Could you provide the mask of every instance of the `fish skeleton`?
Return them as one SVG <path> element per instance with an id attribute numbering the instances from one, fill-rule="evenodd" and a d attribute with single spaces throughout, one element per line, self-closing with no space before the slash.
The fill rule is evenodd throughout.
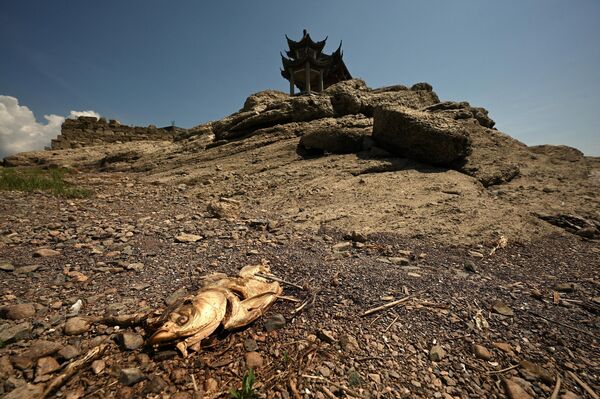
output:
<path id="1" fill-rule="evenodd" d="M 267 275 L 271 272 L 266 264 L 247 266 L 241 269 L 237 276 L 231 277 L 221 273 L 215 273 L 204 278 L 203 286 L 197 294 L 185 297 L 178 303 L 166 311 L 159 322 L 160 327 L 148 338 L 148 345 L 159 346 L 178 342 L 176 346 L 186 356 L 188 348 L 200 343 L 204 339 L 208 337 L 222 325 L 225 330 L 234 330 L 249 324 L 261 316 L 267 308 L 272 305 L 284 289 L 276 282 L 270 282 L 256 274 Z"/>

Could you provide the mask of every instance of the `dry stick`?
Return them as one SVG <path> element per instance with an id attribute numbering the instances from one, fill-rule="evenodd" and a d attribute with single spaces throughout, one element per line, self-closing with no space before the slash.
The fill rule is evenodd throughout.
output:
<path id="1" fill-rule="evenodd" d="M 488 371 L 487 374 L 497 374 L 506 372 L 514 369 L 520 366 L 520 364 L 516 364 L 503 369 L 499 370 Z"/>
<path id="2" fill-rule="evenodd" d="M 256 273 L 256 276 L 273 280 L 274 281 L 281 283 L 286 284 L 299 289 L 304 290 L 304 287 L 301 286 L 297 284 L 284 280 L 272 275 L 267 275 L 259 273 Z"/>
<path id="3" fill-rule="evenodd" d="M 416 295 L 417 294 L 412 294 L 414 295 L 409 295 L 401 299 L 395 301 L 389 302 L 385 304 L 372 309 L 368 310 L 361 315 L 362 317 L 367 316 L 374 313 L 391 308 L 410 299 Z"/>
<path id="4" fill-rule="evenodd" d="M 194 392 L 195 392 L 197 396 L 198 394 L 198 388 L 195 377 L 192 373 L 191 376 L 191 377 L 193 385 Z"/>
<path id="5" fill-rule="evenodd" d="M 65 384 L 69 379 L 90 362 L 100 357 L 104 352 L 108 346 L 108 344 L 100 344 L 87 352 L 83 357 L 76 360 L 66 366 L 63 373 L 54 378 L 43 393 L 42 398 L 47 398 L 54 392 Z"/>
<path id="6" fill-rule="evenodd" d="M 561 379 L 560 375 L 557 374 L 557 378 L 555 387 L 552 394 L 549 399 L 557 399 L 560 390 L 561 384 Z"/>
<path id="7" fill-rule="evenodd" d="M 117 384 L 118 382 L 118 380 L 112 382 L 106 386 L 104 387 L 102 387 L 87 394 L 82 398 L 84 398 L 92 396 L 108 388 Z"/>
<path id="8" fill-rule="evenodd" d="M 349 395 L 354 396 L 360 398 L 365 398 L 364 396 L 357 392 L 340 384 L 334 382 L 323 377 L 319 376 L 308 375 L 302 374 L 301 376 L 304 378 L 312 379 L 317 380 L 328 383 L 329 384 L 337 388 L 342 390 L 348 394 Z"/>
<path id="9" fill-rule="evenodd" d="M 288 381 L 289 386 L 295 399 L 301 399 L 301 396 L 293 379 L 290 377 Z"/>
<path id="10" fill-rule="evenodd" d="M 394 319 L 387 327 L 384 331 L 385 332 L 387 332 L 398 319 L 399 317 L 399 315 L 397 315 Z"/>
<path id="11" fill-rule="evenodd" d="M 574 373 L 570 371 L 567 371 L 567 374 L 577 382 L 593 399 L 600 399 L 600 395 L 599 397 L 592 388 L 583 381 Z"/>
<path id="12" fill-rule="evenodd" d="M 535 312 L 531 311 L 530 312 L 530 313 L 549 322 L 554 323 L 573 330 L 589 336 L 595 339 L 597 338 L 594 334 L 578 328 L 556 320 L 550 319 Z"/>

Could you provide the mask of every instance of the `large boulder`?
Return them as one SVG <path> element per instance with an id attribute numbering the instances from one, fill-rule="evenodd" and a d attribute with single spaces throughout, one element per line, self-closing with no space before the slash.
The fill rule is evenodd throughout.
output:
<path id="1" fill-rule="evenodd" d="M 339 118 L 326 118 L 314 121 L 307 126 L 300 140 L 299 146 L 308 150 L 316 150 L 333 153 L 355 153 L 363 150 L 363 140 L 371 135 L 372 127 L 372 119 L 359 115 L 352 115 Z"/>
<path id="2" fill-rule="evenodd" d="M 246 100 L 242 109 L 241 110 L 242 112 L 249 111 L 254 111 L 261 112 L 269 108 L 274 104 L 282 102 L 290 98 L 289 95 L 283 92 L 275 90 L 266 90 L 250 95 Z"/>
<path id="3" fill-rule="evenodd" d="M 471 141 L 467 131 L 460 123 L 444 115 L 414 110 L 406 107 L 396 106 L 388 106 L 375 109 L 374 115 L 373 138 L 377 145 L 398 155 L 436 165 L 450 165 L 465 158 L 471 151 Z"/>
<path id="4" fill-rule="evenodd" d="M 466 119 L 473 118 L 482 126 L 488 128 L 493 128 L 496 122 L 490 118 L 486 109 L 479 107 L 473 107 L 466 101 L 461 102 L 445 101 L 426 107 L 424 110 L 432 112 L 440 112 L 450 116 L 456 119 Z"/>

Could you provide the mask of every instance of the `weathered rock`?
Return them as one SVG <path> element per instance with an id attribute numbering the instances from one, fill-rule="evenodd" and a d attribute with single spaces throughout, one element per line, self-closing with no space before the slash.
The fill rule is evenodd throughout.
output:
<path id="1" fill-rule="evenodd" d="M 27 383 L 16 388 L 3 397 L 3 399 L 37 399 L 41 398 L 44 391 L 44 384 L 35 384 Z"/>
<path id="2" fill-rule="evenodd" d="M 438 362 L 442 360 L 446 355 L 446 351 L 440 346 L 439 345 L 435 345 L 430 349 L 429 356 L 430 360 L 433 361 Z"/>
<path id="3" fill-rule="evenodd" d="M 300 145 L 306 149 L 314 149 L 334 153 L 352 153 L 362 151 L 364 147 L 363 143 L 365 138 L 371 136 L 372 124 L 371 119 L 360 116 L 348 116 L 340 118 L 328 118 L 322 119 L 311 124 L 310 128 L 305 131 L 300 140 Z"/>
<path id="4" fill-rule="evenodd" d="M 316 333 L 317 337 L 322 341 L 327 343 L 332 344 L 336 343 L 337 341 L 335 337 L 331 331 L 323 329 L 319 329 Z"/>
<path id="5" fill-rule="evenodd" d="M 473 351 L 476 357 L 483 360 L 490 360 L 493 356 L 491 352 L 488 349 L 481 345 L 477 344 L 473 345 Z"/>
<path id="6" fill-rule="evenodd" d="M 42 248 L 37 250 L 34 252 L 34 257 L 49 257 L 56 256 L 61 254 L 60 252 L 52 249 L 46 248 Z"/>
<path id="7" fill-rule="evenodd" d="M 531 380 L 535 380 L 539 379 L 546 383 L 550 385 L 554 382 L 554 378 L 550 372 L 543 367 L 535 363 L 525 360 L 520 361 L 521 371 L 525 378 Z"/>
<path id="8" fill-rule="evenodd" d="M 251 111 L 262 112 L 276 104 L 287 100 L 291 97 L 286 93 L 275 90 L 265 90 L 251 95 L 246 99 L 242 109 L 239 111 L 244 112 Z"/>
<path id="9" fill-rule="evenodd" d="M 432 112 L 440 112 L 453 118 L 454 119 L 463 119 L 474 118 L 482 127 L 491 128 L 496 124 L 488 115 L 488 111 L 483 108 L 471 107 L 468 102 L 463 102 L 445 101 L 429 106 L 423 109 Z"/>
<path id="10" fill-rule="evenodd" d="M 98 375 L 99 374 L 105 369 L 106 365 L 105 361 L 101 359 L 99 359 L 94 361 L 93 361 L 90 366 L 90 367 L 94 374 Z"/>
<path id="11" fill-rule="evenodd" d="M 66 345 L 66 346 L 59 350 L 57 353 L 59 357 L 65 360 L 70 360 L 76 357 L 80 354 L 80 352 L 75 346 L 71 345 Z"/>
<path id="12" fill-rule="evenodd" d="M 15 270 L 15 268 L 13 264 L 7 261 L 0 261 L 0 271 L 3 271 L 10 272 Z"/>
<path id="13" fill-rule="evenodd" d="M 65 335 L 78 335 L 82 334 L 86 332 L 90 329 L 91 325 L 90 321 L 84 318 L 80 317 L 72 317 L 67 320 L 65 324 L 64 331 Z"/>
<path id="14" fill-rule="evenodd" d="M 60 365 L 55 358 L 47 356 L 42 358 L 38 359 L 37 363 L 36 372 L 36 377 L 51 373 L 59 369 Z"/>
<path id="15" fill-rule="evenodd" d="M 171 306 L 184 297 L 188 294 L 187 288 L 185 287 L 181 287 L 178 289 L 170 295 L 165 299 L 165 302 L 167 306 Z"/>
<path id="16" fill-rule="evenodd" d="M 6 319 L 17 320 L 31 317 L 35 315 L 36 311 L 34 305 L 30 303 L 25 303 L 21 304 L 17 304 L 4 306 L 0 308 L 0 317 Z"/>
<path id="17" fill-rule="evenodd" d="M 247 352 L 254 352 L 258 350 L 258 345 L 255 339 L 248 338 L 244 340 L 244 348 L 246 351 Z"/>
<path id="18" fill-rule="evenodd" d="M 181 243 L 191 243 L 199 241 L 202 239 L 202 236 L 193 234 L 185 233 L 183 233 L 175 237 L 175 241 Z"/>
<path id="19" fill-rule="evenodd" d="M 264 363 L 264 361 L 261 355 L 257 352 L 247 352 L 245 355 L 245 360 L 247 369 L 248 368 L 252 368 L 254 369 L 262 367 Z"/>
<path id="20" fill-rule="evenodd" d="M 511 379 L 503 379 L 503 383 L 507 396 L 511 399 L 533 399 L 533 397 L 527 393 L 523 387 L 516 382 Z"/>
<path id="21" fill-rule="evenodd" d="M 126 368 L 120 370 L 118 379 L 120 383 L 127 386 L 131 386 L 147 378 L 145 374 L 138 368 Z"/>
<path id="22" fill-rule="evenodd" d="M 286 323 L 286 320 L 284 316 L 280 314 L 274 314 L 266 319 L 264 323 L 265 331 L 270 332 L 285 327 Z"/>
<path id="23" fill-rule="evenodd" d="M 497 301 L 493 303 L 492 308 L 493 311 L 501 315 L 510 317 L 514 316 L 514 312 L 511 308 L 501 301 Z"/>
<path id="24" fill-rule="evenodd" d="M 0 328 L 0 341 L 6 344 L 10 343 L 14 341 L 18 341 L 30 337 L 32 332 L 32 326 L 30 322 L 25 322 L 13 326 L 9 326 L 5 328 Z"/>
<path id="25" fill-rule="evenodd" d="M 431 91 L 433 90 L 432 85 L 426 82 L 418 82 L 420 83 L 416 83 L 411 86 L 410 90 L 415 91 L 423 90 L 426 91 Z"/>
<path id="26" fill-rule="evenodd" d="M 404 107 L 385 107 L 376 109 L 374 115 L 373 138 L 377 144 L 402 156 L 437 165 L 447 165 L 465 158 L 471 151 L 471 142 L 466 130 L 458 123 L 453 120 L 443 116 L 409 109 Z"/>
<path id="27" fill-rule="evenodd" d="M 138 334 L 130 332 L 124 332 L 118 335 L 118 339 L 119 343 L 123 349 L 130 350 L 135 350 L 139 348 L 144 344 L 144 340 L 142 336 Z"/>
<path id="28" fill-rule="evenodd" d="M 235 218 L 239 216 L 240 207 L 238 203 L 232 202 L 222 201 L 213 201 L 208 204 L 207 209 L 208 213 L 213 217 L 218 218 Z"/>

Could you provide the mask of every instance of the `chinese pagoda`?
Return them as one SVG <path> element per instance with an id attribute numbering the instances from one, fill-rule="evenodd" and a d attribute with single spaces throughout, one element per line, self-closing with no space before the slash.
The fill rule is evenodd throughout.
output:
<path id="1" fill-rule="evenodd" d="M 303 35 L 300 41 L 296 41 L 292 40 L 286 36 L 289 49 L 286 53 L 287 57 L 282 54 L 282 58 L 283 68 L 281 72 L 282 76 L 290 82 L 290 95 L 294 95 L 296 86 L 302 93 L 310 95 L 311 91 L 321 92 L 326 88 L 341 81 L 352 79 L 350 74 L 342 59 L 341 42 L 337 50 L 330 55 L 323 53 L 327 38 L 318 42 L 313 41 L 305 29 Z"/>

